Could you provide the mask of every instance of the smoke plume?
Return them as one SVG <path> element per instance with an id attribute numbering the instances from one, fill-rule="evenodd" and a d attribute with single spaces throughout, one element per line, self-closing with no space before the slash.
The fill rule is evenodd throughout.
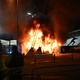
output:
<path id="1" fill-rule="evenodd" d="M 16 28 L 17 30 L 17 26 L 21 27 L 22 25 L 20 24 L 22 24 L 27 21 L 25 21 L 26 19 L 26 12 L 27 8 L 30 3 L 29 1 L 31 0 L 29 0 L 25 1 L 27 0 L 23 1 L 25 0 L 21 1 L 23 0 L 18 0 L 18 2 L 17 4 L 17 0 L 1 0 L 0 3 L 1 10 L 0 8 L 1 11 L 0 12 L 1 19 L 0 17 L 1 28 L 2 27 L 4 32 L 3 31 L 3 35 L 4 33 L 8 34 L 16 35 L 17 31 Z"/>
<path id="2" fill-rule="evenodd" d="M 57 40 L 61 42 L 61 43 L 65 43 L 65 42 L 67 38 L 68 33 L 71 31 L 73 31 L 76 26 L 72 26 L 75 24 L 72 22 L 78 18 L 80 18 L 80 10 L 79 12 L 80 5 L 80 1 L 76 0 L 77 1 L 69 0 L 55 0 L 54 3 L 55 4 L 51 7 L 53 7 L 51 13 L 51 18 L 53 25 L 54 30 L 54 34 Z"/>

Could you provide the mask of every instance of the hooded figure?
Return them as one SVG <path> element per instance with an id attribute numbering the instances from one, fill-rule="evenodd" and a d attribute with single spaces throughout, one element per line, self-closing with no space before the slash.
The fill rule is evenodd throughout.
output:
<path id="1" fill-rule="evenodd" d="M 24 65 L 24 56 L 20 53 L 18 51 L 17 46 L 13 45 L 15 46 L 12 46 L 12 52 L 7 58 L 5 63 L 6 65 L 6 67 L 11 68 L 19 67 L 23 67 Z"/>
<path id="2" fill-rule="evenodd" d="M 12 53 L 7 57 L 6 62 L 5 61 L 6 67 L 7 67 L 14 70 L 14 72 L 17 71 L 16 72 L 15 74 L 21 74 L 22 72 L 22 68 L 24 65 L 24 55 L 22 55 L 22 54 L 18 52 L 17 46 L 13 45 L 15 46 L 12 46 Z M 21 75 L 15 76 L 17 75 L 12 75 L 10 76 L 10 80 L 22 80 L 22 76 Z M 12 70 L 11 75 L 13 73 L 13 72 Z M 15 70 L 13 69 L 17 69 Z"/>

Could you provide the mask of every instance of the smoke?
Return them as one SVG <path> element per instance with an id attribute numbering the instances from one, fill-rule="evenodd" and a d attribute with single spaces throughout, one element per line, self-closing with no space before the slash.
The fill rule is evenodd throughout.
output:
<path id="1" fill-rule="evenodd" d="M 13 1 L 8 0 L 6 3 L 8 4 L 5 5 L 6 9 L 5 7 L 6 10 L 5 11 L 7 20 L 6 18 L 5 27 L 6 30 L 5 31 L 10 34 L 11 33 L 12 34 L 16 32 L 16 26 L 17 20 L 16 16 L 17 16 L 16 12 L 16 8 L 15 1 L 11 0 Z"/>
<path id="2" fill-rule="evenodd" d="M 21 1 L 23 0 L 18 0 L 18 2 L 17 4 L 17 0 L 0 0 L 0 21 L 1 25 L 0 25 L 3 29 L 3 34 L 6 33 L 7 34 L 11 34 L 16 35 L 17 31 L 16 28 L 17 30 L 17 26 L 21 27 L 22 25 L 20 24 L 24 24 L 23 23 L 27 21 L 25 21 L 26 19 L 26 14 L 27 8 L 30 3 L 30 0 L 25 1 L 27 0 L 25 0 Z M 18 19 L 18 23 L 17 21 Z"/>
<path id="3" fill-rule="evenodd" d="M 62 43 L 66 43 L 65 42 L 67 38 L 68 33 L 73 30 L 74 30 L 75 27 L 73 27 L 74 23 L 74 22 L 77 18 L 79 21 L 80 15 L 80 9 L 79 11 L 80 5 L 80 1 L 78 0 L 73 1 L 75 0 L 46 0 L 51 2 L 49 3 L 48 4 L 48 8 L 46 8 L 50 10 L 47 10 L 51 12 L 51 20 L 52 24 L 47 27 L 47 24 L 41 26 L 44 28 L 45 31 L 48 27 L 48 29 L 52 30 L 53 34 L 54 34 L 56 39 Z M 0 26 L 4 29 L 3 33 L 4 32 L 11 34 L 15 34 L 14 35 L 16 34 L 17 24 L 17 2 L 16 2 L 17 0 L 0 0 L 0 24 L 1 22 Z M 27 20 L 27 16 L 26 18 L 27 12 L 28 9 L 29 11 L 29 7 L 30 5 L 32 0 L 18 0 L 18 20 L 18 24 L 20 28 L 20 33 L 19 37 L 24 35 L 25 31 L 26 33 L 26 28 L 30 28 L 27 26 L 26 27 Z M 53 27 L 51 27 L 52 25 L 53 23 Z"/>
<path id="4" fill-rule="evenodd" d="M 78 18 L 80 18 L 80 10 L 79 12 L 80 5 L 80 1 L 76 0 L 77 1 L 69 0 L 55 0 L 54 3 L 54 5 L 52 7 L 51 14 L 51 18 L 53 25 L 55 38 L 63 44 L 63 42 L 64 44 L 67 38 L 68 33 L 71 31 L 73 31 L 76 26 L 74 27 L 73 28 L 74 23 L 72 22 Z"/>
<path id="5" fill-rule="evenodd" d="M 14 15 L 15 11 L 15 3 L 14 5 L 15 1 L 13 0 L 0 0 L 0 22 L 2 30 L 2 34 L 6 34 L 5 33 L 7 34 L 12 32 L 13 30 L 14 32 L 14 28 L 12 27 L 15 27 L 15 21 L 16 23 L 15 18 L 15 13 Z"/>

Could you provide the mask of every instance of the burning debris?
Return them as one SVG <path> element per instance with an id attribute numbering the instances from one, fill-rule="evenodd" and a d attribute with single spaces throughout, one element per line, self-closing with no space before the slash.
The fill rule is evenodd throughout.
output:
<path id="1" fill-rule="evenodd" d="M 35 54 L 37 53 L 35 52 L 39 49 L 41 49 L 41 53 L 52 54 L 57 50 L 55 49 L 57 49 L 62 45 L 60 44 L 62 43 L 58 42 L 57 41 L 54 37 L 53 35 L 52 37 L 50 33 L 49 33 L 45 36 L 43 33 L 44 30 L 41 29 L 41 25 L 38 23 L 36 22 L 38 21 L 33 21 L 34 25 L 35 28 L 31 27 L 27 33 L 25 33 L 25 34 L 21 40 L 22 44 L 22 53 L 24 53 L 26 55 L 32 47 L 33 49 Z"/>
<path id="2" fill-rule="evenodd" d="M 27 56 L 30 57 L 34 57 L 34 49 L 32 48 L 28 51 Z"/>
<path id="3" fill-rule="evenodd" d="M 42 54 L 41 48 L 39 47 L 35 53 L 36 54 Z"/>

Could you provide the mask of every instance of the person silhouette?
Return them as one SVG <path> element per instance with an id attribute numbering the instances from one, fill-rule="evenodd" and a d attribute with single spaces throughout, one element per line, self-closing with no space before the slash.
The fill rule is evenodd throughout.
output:
<path id="1" fill-rule="evenodd" d="M 0 40 L 0 80 L 7 80 L 7 76 L 3 76 L 6 74 L 4 73 L 7 69 L 5 65 L 5 63 L 2 57 L 2 44 Z M 2 73 L 3 73 L 3 74 L 2 75 Z"/>
<path id="2" fill-rule="evenodd" d="M 10 75 L 10 80 L 22 80 L 22 75 L 21 77 L 22 69 L 23 65 L 24 67 L 24 56 L 20 53 L 18 51 L 17 46 L 13 45 L 15 46 L 12 46 L 12 54 L 10 54 L 7 58 L 5 63 L 6 67 L 10 68 L 11 69 L 15 69 L 19 71 L 15 74 L 21 74 L 19 75 Z"/>

